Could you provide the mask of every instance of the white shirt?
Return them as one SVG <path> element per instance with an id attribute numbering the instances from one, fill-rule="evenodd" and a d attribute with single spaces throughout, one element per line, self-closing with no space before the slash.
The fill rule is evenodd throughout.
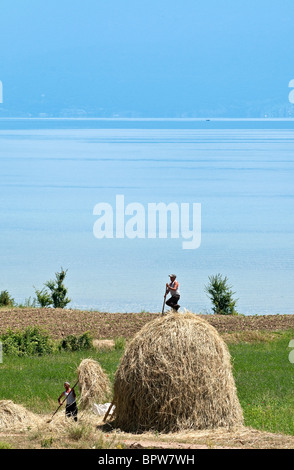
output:
<path id="1" fill-rule="evenodd" d="M 180 292 L 178 287 L 176 290 L 171 290 L 169 289 L 169 291 L 172 296 L 179 295 L 180 295 Z M 168 287 L 170 287 L 174 288 L 175 286 L 175 281 L 174 281 L 168 285 L 170 286 Z"/>
<path id="2" fill-rule="evenodd" d="M 66 392 L 65 390 L 64 394 L 65 392 L 65 397 L 67 398 L 66 400 L 66 404 L 68 405 L 72 405 L 76 400 L 74 396 L 74 391 L 70 392 Z"/>

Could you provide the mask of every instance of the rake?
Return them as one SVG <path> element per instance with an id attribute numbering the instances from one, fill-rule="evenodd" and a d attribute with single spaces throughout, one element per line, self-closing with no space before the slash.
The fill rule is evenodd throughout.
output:
<path id="1" fill-rule="evenodd" d="M 164 310 L 166 301 L 166 297 L 168 292 L 166 288 L 164 296 L 164 300 L 162 310 L 162 316 L 164 314 Z"/>

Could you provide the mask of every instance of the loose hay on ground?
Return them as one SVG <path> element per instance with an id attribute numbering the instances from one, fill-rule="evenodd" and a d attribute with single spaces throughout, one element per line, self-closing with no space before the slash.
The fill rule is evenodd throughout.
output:
<path id="1" fill-rule="evenodd" d="M 67 433 L 69 428 L 75 428 L 82 426 L 86 426 L 95 430 L 98 425 L 102 422 L 102 418 L 94 414 L 87 410 L 78 413 L 78 421 L 76 422 L 71 418 L 66 417 L 63 409 L 63 412 L 57 413 L 49 424 L 45 424 L 47 423 L 45 419 L 43 421 L 43 426 L 45 430 L 59 434 L 63 434 Z"/>
<path id="2" fill-rule="evenodd" d="M 114 400 L 115 408 L 113 425 L 125 431 L 132 432 L 155 430 L 162 432 L 174 432 L 186 429 L 203 429 L 239 426 L 243 426 L 243 414 L 237 395 L 234 379 L 232 374 L 231 359 L 227 346 L 214 327 L 200 317 L 188 312 L 184 314 L 177 313 L 166 315 L 147 324 L 137 333 L 127 348 L 115 376 L 114 389 Z"/>
<path id="3" fill-rule="evenodd" d="M 48 421 L 49 415 L 39 415 L 27 410 L 24 406 L 17 404 L 10 400 L 2 400 L 0 403 L 0 432 L 15 432 L 32 431 L 65 433 L 69 426 L 76 425 L 86 425 L 94 429 L 103 420 L 92 413 L 87 411 L 82 411 L 79 415 L 78 423 L 76 423 L 71 419 L 66 417 L 65 414 L 64 409 L 56 414 L 53 419 Z"/>
<path id="4" fill-rule="evenodd" d="M 0 431 L 23 431 L 29 429 L 36 428 L 42 424 L 42 418 L 35 414 L 29 411 L 21 405 L 16 404 L 10 400 L 2 400 L 0 403 Z"/>
<path id="5" fill-rule="evenodd" d="M 107 401 L 111 392 L 111 386 L 110 381 L 107 375 L 103 370 L 99 363 L 92 359 L 84 359 L 80 364 L 77 370 L 78 377 L 80 394 L 79 407 L 82 409 L 90 409 L 95 402 L 100 403 Z"/>

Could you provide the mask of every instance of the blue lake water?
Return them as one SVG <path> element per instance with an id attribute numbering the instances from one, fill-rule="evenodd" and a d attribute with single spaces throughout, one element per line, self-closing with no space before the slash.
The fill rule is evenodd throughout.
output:
<path id="1" fill-rule="evenodd" d="M 18 303 L 34 295 L 34 286 L 40 288 L 61 266 L 68 269 L 66 280 L 72 307 L 117 312 L 161 311 L 165 284 L 170 272 L 175 272 L 181 285 L 181 306 L 196 312 L 208 313 L 212 307 L 204 289 L 210 275 L 220 273 L 227 277 L 238 299 L 237 310 L 245 314 L 294 314 L 294 216 L 294 123 L 290 121 L 225 121 L 79 120 L 2 120 L 0 124 L 0 157 L 1 171 L 0 214 L 1 226 L 0 237 L 1 255 L 0 290 L 7 289 Z M 101 202 L 109 203 L 115 209 L 116 195 L 124 195 L 126 205 L 133 202 L 140 203 L 147 211 L 148 203 L 201 203 L 202 212 L 201 246 L 194 250 L 182 249 L 182 238 L 148 238 L 98 239 L 94 237 L 93 226 L 98 217 L 93 214 L 94 205 Z"/>

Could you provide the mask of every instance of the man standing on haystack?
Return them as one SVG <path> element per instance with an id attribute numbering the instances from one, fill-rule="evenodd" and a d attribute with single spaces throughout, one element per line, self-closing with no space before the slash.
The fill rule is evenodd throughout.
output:
<path id="1" fill-rule="evenodd" d="M 176 276 L 175 274 L 171 274 L 169 275 L 170 279 L 170 283 L 168 284 L 167 282 L 166 287 L 166 294 L 170 293 L 171 297 L 166 301 L 166 304 L 173 310 L 177 311 L 180 307 L 179 303 L 178 302 L 180 298 L 179 285 L 178 281 L 176 281 Z"/>

